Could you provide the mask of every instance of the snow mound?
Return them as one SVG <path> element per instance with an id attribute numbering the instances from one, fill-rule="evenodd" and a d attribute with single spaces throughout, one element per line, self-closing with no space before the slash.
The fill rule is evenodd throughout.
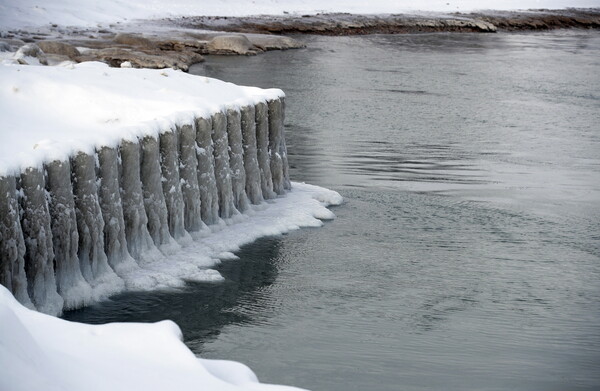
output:
<path id="1" fill-rule="evenodd" d="M 133 323 L 113 323 L 102 325 L 89 325 L 62 320 L 27 309 L 17 302 L 5 287 L 0 286 L 0 364 L 2 368 L 0 379 L 0 389 L 15 391 L 43 390 L 52 391 L 86 390 L 91 391 L 173 390 L 236 391 L 246 390 L 293 391 L 299 388 L 261 384 L 251 370 L 242 364 L 228 361 L 198 359 L 183 343 L 181 330 L 174 322 L 167 320 L 151 324 Z"/>

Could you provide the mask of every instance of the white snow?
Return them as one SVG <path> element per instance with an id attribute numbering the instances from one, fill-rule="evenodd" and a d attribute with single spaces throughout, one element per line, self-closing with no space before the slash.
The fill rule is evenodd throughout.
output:
<path id="1" fill-rule="evenodd" d="M 159 18 L 173 16 L 195 16 L 199 15 L 218 16 L 277 15 L 285 13 L 296 14 L 312 14 L 320 12 L 347 12 L 368 14 L 383 13 L 394 13 L 424 11 L 445 12 L 465 12 L 484 9 L 506 10 L 540 8 L 555 9 L 569 7 L 600 7 L 600 1 L 596 0 L 423 0 L 419 1 L 399 0 L 373 0 L 369 1 L 357 0 L 336 0 L 324 2 L 319 0 L 231 0 L 209 1 L 181 0 L 166 1 L 156 0 L 106 0 L 102 1 L 90 0 L 51 0 L 43 2 L 36 0 L 0 0 L 0 30 L 47 25 L 51 23 L 66 26 L 93 26 L 100 24 L 130 21 L 136 19 Z"/>
<path id="2" fill-rule="evenodd" d="M 246 390 L 293 391 L 299 388 L 260 384 L 252 371 L 242 364 L 229 361 L 199 359 L 183 344 L 181 331 L 176 324 L 168 320 L 150 324 L 134 323 L 114 323 L 102 325 L 89 325 L 66 321 L 27 309 L 17 302 L 5 287 L 0 286 L 0 390 L 21 391 L 40 390 L 55 391 L 93 391 L 172 390 L 237 391 Z"/>
<path id="3" fill-rule="evenodd" d="M 183 72 L 170 69 L 160 70 L 122 68 L 109 68 L 105 63 L 87 62 L 65 67 L 30 66 L 24 65 L 0 65 L 0 116 L 2 123 L 0 134 L 0 175 L 19 172 L 25 168 L 55 159 L 63 159 L 78 151 L 91 152 L 95 146 L 115 146 L 122 139 L 135 139 L 136 137 L 168 130 L 175 124 L 192 123 L 194 117 L 207 117 L 228 107 L 239 107 L 283 96 L 283 91 L 276 89 L 265 90 L 253 87 L 242 87 L 215 79 L 190 75 Z"/>

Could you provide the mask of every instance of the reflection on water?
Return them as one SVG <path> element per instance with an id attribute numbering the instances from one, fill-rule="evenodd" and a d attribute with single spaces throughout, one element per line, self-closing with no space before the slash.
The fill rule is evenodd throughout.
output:
<path id="1" fill-rule="evenodd" d="M 187 344 L 204 357 L 240 360 L 252 367 L 263 381 L 297 385 L 315 390 L 595 390 L 600 384 L 600 185 L 600 76 L 600 33 L 576 30 L 538 34 L 429 34 L 352 37 L 305 37 L 309 49 L 267 53 L 256 57 L 211 57 L 191 71 L 241 84 L 283 88 L 287 94 L 286 131 L 292 178 L 338 189 L 347 202 L 334 210 L 338 218 L 319 229 L 300 230 L 279 238 L 264 239 L 241 250 L 239 260 L 224 262 L 219 269 L 227 281 L 221 284 L 195 284 L 175 293 L 128 294 L 66 317 L 94 322 L 172 319 L 182 326 Z"/>
<path id="2" fill-rule="evenodd" d="M 264 238 L 251 246 L 247 246 L 238 253 L 242 260 L 224 260 L 218 269 L 227 280 L 222 283 L 206 283 L 190 282 L 186 288 L 178 290 L 158 292 L 129 292 L 118 295 L 105 302 L 87 308 L 66 313 L 63 317 L 68 320 L 97 324 L 109 322 L 154 322 L 166 319 L 175 319 L 183 331 L 186 342 L 193 349 L 201 351 L 201 344 L 218 335 L 222 327 L 229 324 L 260 324 L 276 307 L 277 298 L 269 294 L 269 286 L 277 279 L 277 260 L 281 240 L 274 238 Z"/>
<path id="3" fill-rule="evenodd" d="M 293 164 L 303 170 L 294 170 L 295 177 L 329 186 L 376 186 L 418 191 L 458 192 L 469 198 L 491 197 L 511 204 L 516 197 L 521 201 L 554 203 L 584 196 L 589 203 L 600 198 L 597 164 L 599 135 L 595 124 L 600 103 L 598 68 L 599 37 L 597 33 L 571 31 L 550 34 L 490 35 L 464 34 L 433 34 L 328 38 L 324 37 L 308 38 L 309 50 L 277 53 L 242 60 L 230 57 L 209 60 L 192 71 L 245 84 L 284 88 L 288 96 L 287 134 Z"/>

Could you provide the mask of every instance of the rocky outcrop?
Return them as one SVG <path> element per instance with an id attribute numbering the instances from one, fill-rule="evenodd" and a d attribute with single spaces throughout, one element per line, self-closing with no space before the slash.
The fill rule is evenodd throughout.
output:
<path id="1" fill-rule="evenodd" d="M 132 66 L 136 68 L 147 68 L 158 69 L 167 68 L 180 69 L 186 72 L 191 65 L 203 61 L 203 57 L 197 53 L 189 51 L 175 52 L 177 51 L 165 51 L 157 50 L 150 52 L 120 48 L 107 48 L 106 49 L 92 50 L 88 51 L 84 55 L 77 57 L 77 61 L 100 61 L 105 62 L 113 67 L 119 67 L 128 62 Z"/>
<path id="2" fill-rule="evenodd" d="M 558 11 L 544 10 L 540 10 L 517 12 L 496 12 L 489 14 L 471 14 L 472 16 L 493 24 L 499 29 L 510 31 L 533 30 L 546 30 L 566 28 L 600 29 L 600 9 L 581 10 L 573 9 L 567 9 Z"/>
<path id="3" fill-rule="evenodd" d="M 27 65 L 31 63 L 31 59 L 34 59 L 43 65 L 47 65 L 48 63 L 45 53 L 42 51 L 38 45 L 32 43 L 28 43 L 20 47 L 17 51 L 14 57 L 16 61 L 20 64 Z"/>
<path id="4" fill-rule="evenodd" d="M 9 32 L 0 42 L 0 51 L 15 51 L 22 48 L 13 61 L 23 64 L 32 64 L 55 65 L 68 61 L 80 62 L 87 61 L 100 61 L 115 67 L 154 68 L 154 69 L 171 68 L 187 71 L 191 65 L 204 61 L 203 55 L 217 54 L 236 55 L 252 55 L 271 50 L 281 50 L 305 47 L 302 43 L 289 37 L 272 35 L 201 32 L 179 29 L 168 31 L 161 25 L 157 33 L 147 34 L 139 34 L 127 32 L 112 33 L 107 30 L 98 30 L 93 33 L 77 30 L 57 30 L 57 34 L 39 32 L 35 35 L 26 31 Z M 151 23 L 162 24 L 160 20 Z"/>
<path id="5" fill-rule="evenodd" d="M 246 36 L 242 35 L 220 35 L 211 39 L 208 43 L 207 50 L 214 54 L 233 54 L 250 55 L 255 54 L 258 52 L 254 46 Z"/>
<path id="6" fill-rule="evenodd" d="M 26 44 L 23 40 L 17 39 L 3 38 L 1 39 L 0 40 L 0 52 L 6 51 L 10 52 L 14 52 L 16 51 L 22 46 Z"/>
<path id="7" fill-rule="evenodd" d="M 143 36 L 138 34 L 124 33 L 119 33 L 111 40 L 115 43 L 123 45 L 130 47 L 142 48 L 150 50 L 156 50 L 156 43 Z"/>
<path id="8" fill-rule="evenodd" d="M 31 54 L 34 47 L 40 47 L 40 63 L 53 65 L 61 62 L 70 60 L 78 62 L 87 61 L 102 61 L 113 67 L 127 66 L 137 68 L 152 68 L 156 69 L 171 68 L 187 71 L 191 65 L 204 61 L 203 55 L 215 54 L 238 55 L 253 55 L 269 50 L 280 50 L 304 47 L 300 42 L 288 37 L 251 34 L 247 35 L 241 34 L 203 33 L 186 32 L 166 39 L 161 36 L 147 36 L 139 34 L 121 33 L 101 39 L 71 39 L 64 41 L 46 40 L 40 41 L 36 44 L 29 44 L 25 47 Z M 77 46 L 88 48 L 82 53 L 78 50 Z"/>
<path id="9" fill-rule="evenodd" d="M 519 12 L 496 12 L 463 14 L 459 13 L 430 16 L 426 14 L 413 15 L 409 14 L 359 15 L 341 13 L 294 16 L 295 15 L 239 17 L 187 17 L 172 21 L 179 25 L 190 28 L 248 33 L 277 34 L 290 34 L 349 35 L 433 32 L 477 32 L 490 33 L 499 30 L 543 30 L 561 28 L 600 28 L 600 9 L 567 9 L 565 10 L 534 10 Z M 252 43 L 260 47 L 257 43 Z"/>
<path id="10" fill-rule="evenodd" d="M 358 15 L 337 13 L 297 16 L 266 16 L 235 18 L 227 17 L 201 17 L 183 18 L 177 22 L 186 27 L 250 33 L 275 34 L 291 34 L 295 33 L 329 35 L 358 35 L 380 33 L 404 33 L 444 31 L 453 32 L 496 32 L 496 27 L 492 24 L 481 19 L 452 15 L 436 17 L 428 17 L 409 15 Z"/>
<path id="11" fill-rule="evenodd" d="M 246 35 L 252 44 L 257 48 L 263 51 L 296 49 L 305 47 L 305 45 L 299 41 L 295 39 L 286 36 L 274 35 L 248 34 Z"/>
<path id="12" fill-rule="evenodd" d="M 191 65 L 205 60 L 200 53 L 204 45 L 195 45 L 189 42 L 180 42 L 176 40 L 170 40 L 166 42 L 139 34 L 125 33 L 119 33 L 107 39 L 92 41 L 77 40 L 72 42 L 80 46 L 92 46 L 83 54 L 76 58 L 77 61 L 100 61 L 105 62 L 114 67 L 129 66 L 136 68 L 151 68 L 155 69 L 170 68 L 187 71 Z"/>
<path id="13" fill-rule="evenodd" d="M 72 45 L 62 42 L 45 40 L 37 42 L 37 46 L 46 54 L 51 54 L 65 56 L 72 60 L 74 60 L 81 55 L 78 49 Z"/>

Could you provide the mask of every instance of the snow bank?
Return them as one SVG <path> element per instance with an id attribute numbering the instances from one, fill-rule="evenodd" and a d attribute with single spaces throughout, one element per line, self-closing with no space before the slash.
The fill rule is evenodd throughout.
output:
<path id="1" fill-rule="evenodd" d="M 27 309 L 17 302 L 6 288 L 0 285 L 0 364 L 2 375 L 0 379 L 0 389 L 15 391 L 46 390 L 77 391 L 133 390 L 156 391 L 172 390 L 237 391 L 246 390 L 293 391 L 299 388 L 260 384 L 252 371 L 242 364 L 226 361 L 198 359 L 183 343 L 181 330 L 175 323 L 167 320 L 151 324 L 131 323 L 116 323 L 101 325 L 89 325 L 66 321 Z"/>
<path id="2" fill-rule="evenodd" d="M 64 159 L 77 151 L 88 152 L 99 146 L 115 146 L 123 139 L 133 139 L 147 135 L 156 135 L 159 131 L 171 128 L 175 124 L 192 123 L 195 117 L 208 117 L 214 113 L 228 108 L 252 105 L 283 96 L 283 91 L 276 89 L 265 90 L 252 87 L 243 87 L 211 78 L 195 76 L 169 69 L 162 70 L 111 68 L 101 63 L 83 63 L 66 67 L 53 67 L 10 65 L 0 66 L 0 116 L 2 123 L 0 134 L 0 175 L 19 173 L 23 168 L 39 166 L 41 162 Z"/>
<path id="3" fill-rule="evenodd" d="M 100 23 L 104 24 L 118 22 L 124 22 L 134 19 L 160 18 L 171 16 L 237 16 L 260 15 L 280 15 L 285 12 L 293 14 L 312 14 L 320 12 L 345 12 L 369 14 L 380 13 L 394 13 L 424 11 L 447 12 L 464 12 L 485 9 L 507 10 L 516 9 L 543 8 L 555 9 L 569 7 L 599 7 L 600 3 L 596 0 L 428 0 L 416 1 L 402 0 L 398 1 L 382 0 L 363 1 L 359 0 L 342 1 L 338 0 L 326 2 L 315 0 L 298 1 L 294 0 L 229 0 L 211 1 L 177 0 L 167 2 L 158 0 L 107 0 L 100 2 L 93 0 L 59 0 L 41 2 L 34 0 L 0 0 L 0 29 L 18 28 L 47 25 L 51 23 L 67 26 L 94 26 Z"/>

